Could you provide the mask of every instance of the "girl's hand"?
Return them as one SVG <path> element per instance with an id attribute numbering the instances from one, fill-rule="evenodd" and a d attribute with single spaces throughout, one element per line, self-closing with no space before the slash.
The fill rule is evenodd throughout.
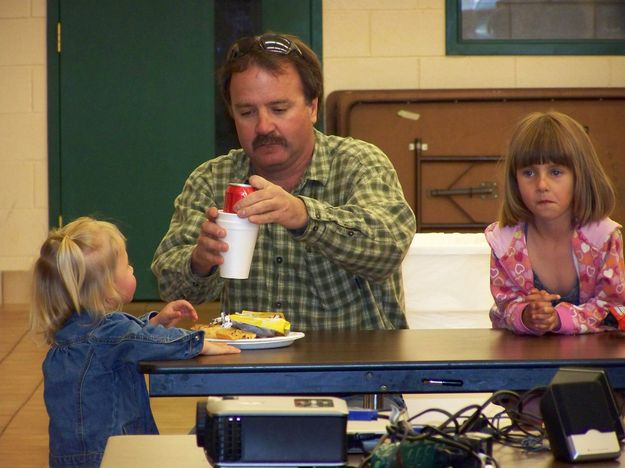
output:
<path id="1" fill-rule="evenodd" d="M 186 300 L 177 300 L 167 304 L 159 313 L 150 320 L 151 323 L 155 325 L 160 324 L 167 328 L 173 327 L 183 318 L 189 318 L 194 322 L 198 320 L 198 316 L 196 311 L 192 305 Z"/>
<path id="2" fill-rule="evenodd" d="M 238 348 L 227 344 L 211 342 L 205 340 L 203 348 L 200 354 L 204 355 L 234 354 L 239 353 L 242 351 Z"/>
<path id="3" fill-rule="evenodd" d="M 559 295 L 550 293 L 533 288 L 525 298 L 528 303 L 522 314 L 522 320 L 526 327 L 539 334 L 543 334 L 553 330 L 560 328 L 560 319 L 555 309 L 552 304 L 552 301 L 559 299 Z"/>

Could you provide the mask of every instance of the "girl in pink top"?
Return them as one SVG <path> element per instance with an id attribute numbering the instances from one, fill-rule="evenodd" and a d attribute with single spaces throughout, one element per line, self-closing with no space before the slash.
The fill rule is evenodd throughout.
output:
<path id="1" fill-rule="evenodd" d="M 513 133 L 505 163 L 505 194 L 498 222 L 491 224 L 484 233 L 491 248 L 490 286 L 495 303 L 489 314 L 494 328 L 507 328 L 517 333 L 541 335 L 545 333 L 578 334 L 619 329 L 619 318 L 625 308 L 625 273 L 620 225 L 609 218 L 615 204 L 615 194 L 611 183 L 584 128 L 569 116 L 557 112 L 531 113 L 519 122 Z"/>

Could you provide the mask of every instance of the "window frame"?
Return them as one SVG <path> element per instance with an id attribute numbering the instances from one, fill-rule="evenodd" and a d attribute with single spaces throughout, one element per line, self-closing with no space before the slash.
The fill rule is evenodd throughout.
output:
<path id="1" fill-rule="evenodd" d="M 462 39 L 462 21 L 461 0 L 445 0 L 446 44 L 446 55 L 625 55 L 625 39 L 583 39 L 549 40 L 490 39 Z"/>

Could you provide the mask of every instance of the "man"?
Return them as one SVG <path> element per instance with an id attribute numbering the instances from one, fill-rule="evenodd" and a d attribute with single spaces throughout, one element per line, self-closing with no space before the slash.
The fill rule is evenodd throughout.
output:
<path id="1" fill-rule="evenodd" d="M 155 253 L 152 269 L 157 277 L 163 299 L 184 298 L 194 303 L 220 298 L 229 312 L 248 310 L 283 312 L 294 330 L 329 329 L 390 329 L 407 327 L 401 276 L 401 263 L 409 247 L 416 227 L 414 215 L 405 200 L 392 164 L 378 148 L 362 141 L 325 135 L 314 128 L 323 91 L 321 66 L 313 51 L 294 36 L 265 34 L 240 39 L 230 49 L 220 73 L 221 92 L 235 124 L 241 148 L 202 164 L 190 176 L 175 203 L 175 209 L 169 229 Z M 217 270 L 229 245 L 221 240 L 226 232 L 215 223 L 227 185 L 232 182 L 247 182 L 258 189 L 235 205 L 238 215 L 260 226 L 249 280 L 223 280 Z"/>

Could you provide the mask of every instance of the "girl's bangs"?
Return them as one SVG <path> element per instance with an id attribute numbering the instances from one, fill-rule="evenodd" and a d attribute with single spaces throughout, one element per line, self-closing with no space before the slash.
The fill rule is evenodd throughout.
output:
<path id="1" fill-rule="evenodd" d="M 549 164 L 555 164 L 568 167 L 572 167 L 572 158 L 567 144 L 563 141 L 556 137 L 556 134 L 551 132 L 543 132 L 536 135 L 525 144 L 516 148 L 516 153 L 514 156 L 515 165 L 515 170 L 534 165 Z"/>

